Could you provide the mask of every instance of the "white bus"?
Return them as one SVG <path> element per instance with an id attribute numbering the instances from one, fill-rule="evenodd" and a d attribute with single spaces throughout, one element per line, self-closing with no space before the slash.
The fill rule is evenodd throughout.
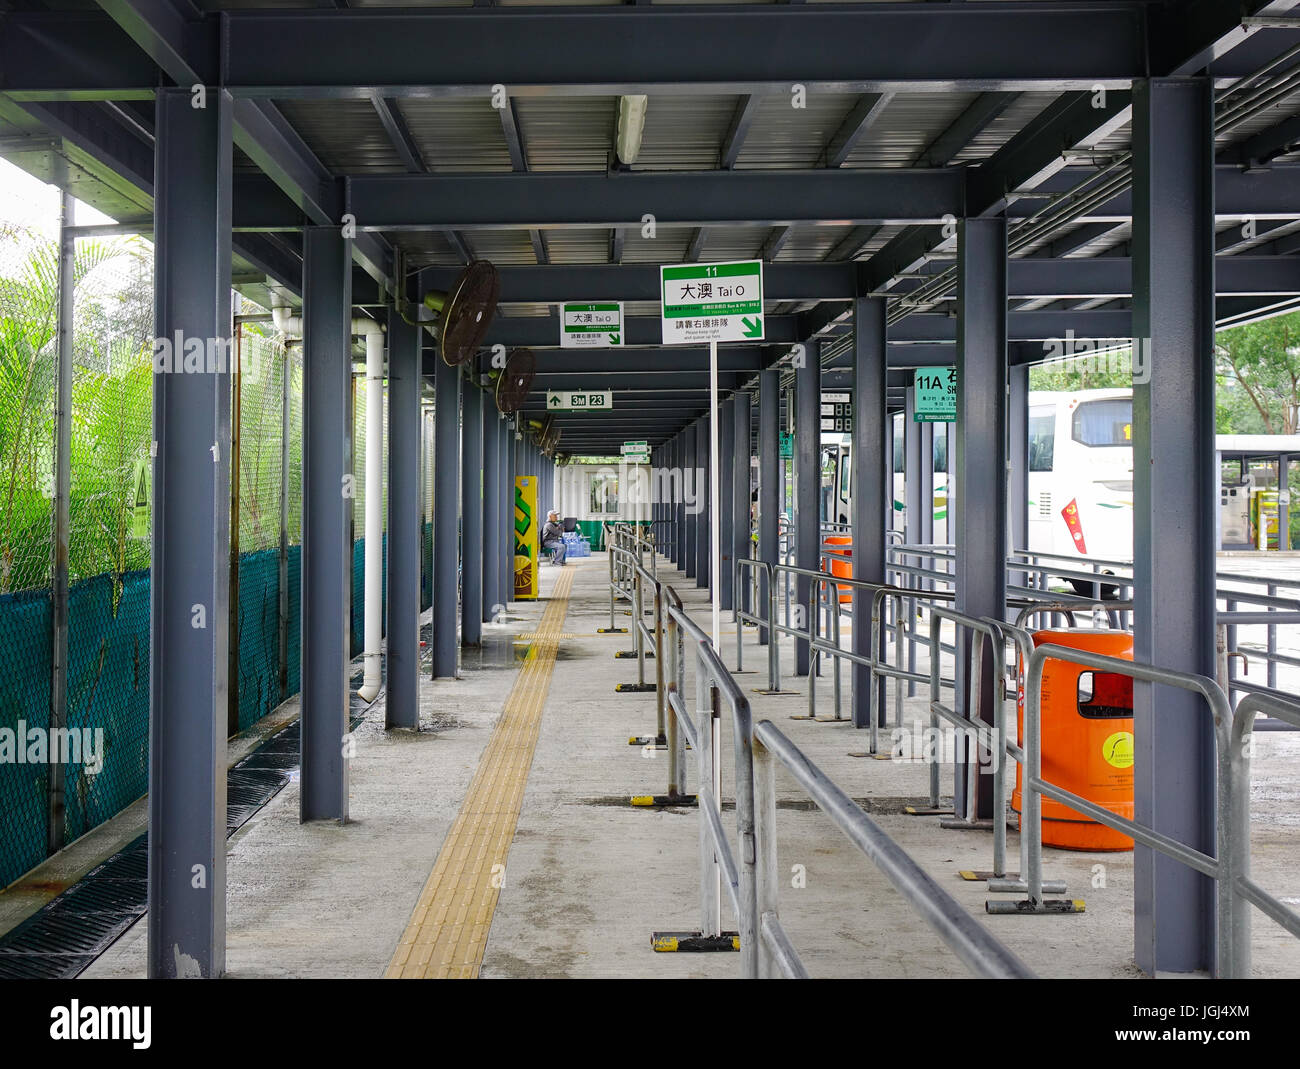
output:
<path id="1" fill-rule="evenodd" d="M 1130 388 L 1068 392 L 1030 392 L 1028 399 L 1028 548 L 1045 553 L 1115 561 L 1131 560 L 1133 503 L 1132 400 Z M 945 544 L 948 540 L 948 470 L 947 425 L 935 425 L 933 498 L 934 543 Z M 847 524 L 851 515 L 851 450 L 846 438 L 823 441 L 824 450 L 835 453 L 835 487 L 826 518 Z M 901 426 L 895 428 L 892 527 L 902 531 L 905 503 Z"/>

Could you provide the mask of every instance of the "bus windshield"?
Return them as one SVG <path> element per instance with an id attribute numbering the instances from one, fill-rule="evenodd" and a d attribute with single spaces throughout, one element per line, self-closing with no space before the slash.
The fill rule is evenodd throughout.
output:
<path id="1" fill-rule="evenodd" d="M 1075 441 L 1088 447 L 1118 446 L 1129 447 L 1132 443 L 1132 398 L 1113 398 L 1084 402 L 1075 409 L 1072 419 L 1072 436 Z"/>

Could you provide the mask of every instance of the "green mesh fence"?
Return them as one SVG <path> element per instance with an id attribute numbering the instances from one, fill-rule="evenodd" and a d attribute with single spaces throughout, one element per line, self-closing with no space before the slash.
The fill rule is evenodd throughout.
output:
<path id="1" fill-rule="evenodd" d="M 66 843 L 110 818 L 146 792 L 148 784 L 153 289 L 151 245 L 138 238 L 75 242 L 70 493 L 67 730 L 77 743 L 64 755 Z M 0 202 L 0 888 L 7 885 L 47 857 L 50 777 L 45 753 L 34 764 L 25 760 L 33 728 L 48 742 L 53 635 L 50 596 L 53 527 L 58 248 L 55 228 L 6 223 L 7 204 Z M 240 374 L 232 380 L 232 427 L 239 443 L 232 457 L 232 636 L 236 662 L 232 690 L 242 731 L 301 689 L 302 358 L 300 341 L 287 342 L 246 303 L 236 311 L 254 314 L 237 330 Z M 354 430 L 355 534 L 364 534 L 365 379 L 358 380 Z M 352 638 L 354 654 L 362 650 L 364 626 L 364 539 L 354 544 Z M 422 574 L 422 606 L 431 604 L 430 576 Z M 57 194 L 40 207 L 51 220 L 57 218 Z M 281 556 L 288 614 L 281 621 Z M 432 528 L 425 526 L 426 556 Z"/>
<path id="2" fill-rule="evenodd" d="M 238 693 L 240 730 L 246 729 L 275 708 L 281 701 L 280 678 L 279 549 L 257 551 L 241 555 L 239 562 L 239 620 Z"/>
<path id="3" fill-rule="evenodd" d="M 148 571 L 135 571 L 122 576 L 100 575 L 74 584 L 69 591 L 69 682 L 68 727 L 97 739 L 91 748 L 103 761 L 97 773 L 85 759 L 65 765 L 66 839 L 70 841 L 111 817 L 147 791 L 148 772 L 149 654 L 150 584 Z"/>
<path id="4" fill-rule="evenodd" d="M 50 665 L 50 600 L 48 591 L 27 591 L 0 595 L 0 747 L 7 741 L 11 751 L 0 764 L 0 886 L 5 886 L 46 857 L 47 831 L 47 766 L 43 763 L 28 764 L 17 755 L 21 744 L 24 758 L 27 727 L 45 728 L 48 724 Z"/>

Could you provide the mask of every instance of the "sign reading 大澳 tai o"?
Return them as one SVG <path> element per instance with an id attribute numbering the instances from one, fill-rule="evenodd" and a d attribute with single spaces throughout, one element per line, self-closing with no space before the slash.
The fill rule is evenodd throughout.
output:
<path id="1" fill-rule="evenodd" d="M 956 418 L 956 394 L 957 380 L 955 368 L 916 369 L 914 373 L 914 422 L 954 422 Z"/>
<path id="2" fill-rule="evenodd" d="M 597 302 L 593 303 L 566 303 L 562 305 L 560 342 L 562 348 L 598 348 L 623 346 L 623 304 L 619 302 Z"/>
<path id="3" fill-rule="evenodd" d="M 547 411 L 556 412 L 604 411 L 613 408 L 612 391 L 547 391 Z"/>
<path id="4" fill-rule="evenodd" d="M 662 337 L 664 344 L 695 344 L 713 342 L 760 340 L 764 339 L 762 261 L 741 261 L 709 264 L 666 265 L 661 267 Z"/>
<path id="5" fill-rule="evenodd" d="M 529 476 L 517 476 L 515 480 L 513 537 L 514 547 L 513 573 L 514 577 L 514 596 L 515 600 L 536 599 L 539 593 L 538 576 L 537 478 Z"/>

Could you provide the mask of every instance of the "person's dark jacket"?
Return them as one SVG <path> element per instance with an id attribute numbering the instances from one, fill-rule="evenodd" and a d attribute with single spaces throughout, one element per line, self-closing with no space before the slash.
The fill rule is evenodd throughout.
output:
<path id="1" fill-rule="evenodd" d="M 563 541 L 563 528 L 561 523 L 548 521 L 544 526 L 542 532 L 542 545 L 544 546 L 553 541 Z"/>

